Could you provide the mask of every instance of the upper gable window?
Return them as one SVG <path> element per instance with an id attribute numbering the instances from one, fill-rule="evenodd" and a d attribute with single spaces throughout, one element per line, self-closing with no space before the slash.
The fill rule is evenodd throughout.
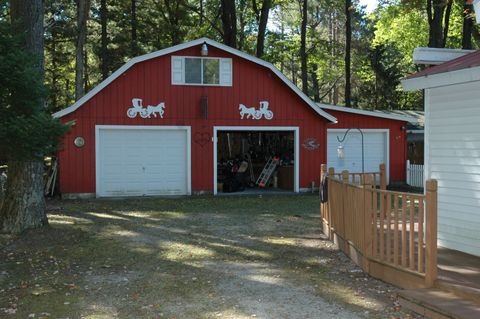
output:
<path id="1" fill-rule="evenodd" d="M 196 85 L 219 86 L 232 86 L 232 60 L 227 58 L 194 57 L 184 57 L 172 56 L 172 84 L 177 85 Z"/>

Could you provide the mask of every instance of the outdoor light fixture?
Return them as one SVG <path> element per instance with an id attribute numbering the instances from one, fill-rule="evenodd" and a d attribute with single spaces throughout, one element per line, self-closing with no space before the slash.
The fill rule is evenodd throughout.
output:
<path id="1" fill-rule="evenodd" d="M 364 173 L 364 136 L 362 130 L 361 130 L 358 128 L 349 128 L 345 133 L 342 139 L 340 139 L 337 135 L 337 139 L 340 144 L 337 149 L 337 155 L 339 159 L 343 159 L 345 155 L 343 145 L 340 143 L 343 143 L 346 137 L 350 130 L 354 129 L 359 131 L 361 135 L 362 158 L 362 173 Z"/>
<path id="2" fill-rule="evenodd" d="M 208 56 L 208 48 L 206 42 L 204 42 L 201 47 L 201 55 L 204 56 Z"/>

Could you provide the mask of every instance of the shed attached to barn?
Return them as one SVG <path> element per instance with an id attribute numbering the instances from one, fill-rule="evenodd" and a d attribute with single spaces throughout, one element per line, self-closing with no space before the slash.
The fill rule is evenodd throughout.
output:
<path id="1" fill-rule="evenodd" d="M 64 136 L 63 148 L 58 155 L 60 171 L 60 190 L 64 196 L 115 196 L 180 195 L 240 191 L 249 187 L 273 188 L 297 192 L 319 185 L 320 166 L 332 151 L 327 150 L 327 144 L 336 149 L 337 143 L 329 144 L 329 129 L 342 131 L 351 127 L 367 129 L 373 149 L 368 142 L 366 151 L 376 162 L 367 161 L 368 169 L 377 170 L 378 161 L 389 163 L 390 182 L 405 180 L 405 123 L 410 119 L 403 117 L 389 117 L 372 112 L 356 113 L 346 108 L 333 109 L 314 103 L 270 63 L 206 38 L 196 40 L 132 59 L 73 105 L 54 115 L 64 121 L 75 121 L 72 130 Z M 277 172 L 262 184 L 264 170 L 270 161 Z M 358 138 L 350 136 L 351 147 L 358 147 Z M 358 149 L 350 149 L 346 154 L 358 154 Z M 358 160 L 352 169 L 359 171 Z"/>
<path id="2" fill-rule="evenodd" d="M 402 81 L 405 90 L 425 90 L 425 179 L 438 179 L 438 233 L 439 245 L 445 247 L 480 256 L 480 114 L 479 110 L 480 96 L 480 51 L 474 52 L 414 74 Z"/>

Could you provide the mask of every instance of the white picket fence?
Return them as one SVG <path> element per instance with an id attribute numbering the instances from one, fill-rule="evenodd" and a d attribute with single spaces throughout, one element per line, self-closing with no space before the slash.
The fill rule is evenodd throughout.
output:
<path id="1" fill-rule="evenodd" d="M 406 167 L 406 172 L 407 178 L 406 183 L 411 186 L 418 187 L 424 187 L 424 165 L 420 164 L 410 164 L 410 160 L 407 160 Z"/>

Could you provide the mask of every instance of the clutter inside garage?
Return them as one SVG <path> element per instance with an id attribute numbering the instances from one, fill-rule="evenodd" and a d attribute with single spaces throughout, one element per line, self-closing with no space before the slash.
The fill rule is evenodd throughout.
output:
<path id="1" fill-rule="evenodd" d="M 217 193 L 228 193 L 260 191 L 294 191 L 294 132 L 288 131 L 219 131 L 217 135 Z"/>

